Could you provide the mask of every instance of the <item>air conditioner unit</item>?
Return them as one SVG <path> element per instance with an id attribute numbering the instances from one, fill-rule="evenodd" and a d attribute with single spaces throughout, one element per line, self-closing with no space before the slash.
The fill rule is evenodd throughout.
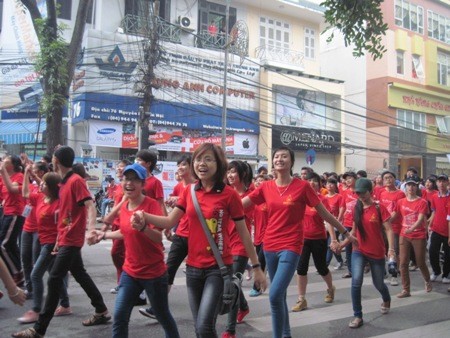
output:
<path id="1" fill-rule="evenodd" d="M 194 22 L 192 19 L 192 18 L 185 16 L 179 16 L 178 19 L 178 24 L 182 27 L 188 29 L 194 29 Z"/>

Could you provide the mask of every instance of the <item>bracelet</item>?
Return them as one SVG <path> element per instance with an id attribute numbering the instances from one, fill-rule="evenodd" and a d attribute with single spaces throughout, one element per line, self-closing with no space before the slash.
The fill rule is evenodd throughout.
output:
<path id="1" fill-rule="evenodd" d="M 16 286 L 16 293 L 13 295 L 12 295 L 8 293 L 8 296 L 11 298 L 13 298 L 19 295 L 19 290 Z"/>
<path id="2" fill-rule="evenodd" d="M 338 240 L 333 240 L 330 242 L 338 242 Z"/>
<path id="3" fill-rule="evenodd" d="M 388 251 L 395 252 L 395 249 L 388 249 Z"/>
<path id="4" fill-rule="evenodd" d="M 251 266 L 253 270 L 254 269 L 259 268 L 262 266 L 260 265 L 262 264 L 258 263 L 256 264 L 255 264 Z"/>
<path id="5" fill-rule="evenodd" d="M 106 231 L 105 231 L 101 240 L 106 240 Z"/>
<path id="6" fill-rule="evenodd" d="M 346 228 L 345 230 L 342 234 L 341 232 L 341 235 L 345 235 L 349 232 L 348 231 Z"/>

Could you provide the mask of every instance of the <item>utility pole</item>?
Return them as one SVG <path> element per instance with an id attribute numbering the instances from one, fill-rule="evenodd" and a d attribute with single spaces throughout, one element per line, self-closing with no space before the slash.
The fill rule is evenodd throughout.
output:
<path id="1" fill-rule="evenodd" d="M 224 73 L 223 96 L 222 119 L 222 132 L 221 145 L 224 152 L 226 153 L 226 141 L 227 131 L 226 133 L 227 125 L 227 88 L 228 58 L 229 50 L 228 52 L 229 44 L 229 39 L 228 35 L 229 25 L 229 12 L 230 4 L 231 0 L 227 0 L 226 5 L 225 31 L 225 40 L 224 63 Z"/>
<path id="2" fill-rule="evenodd" d="M 148 2 L 149 9 L 151 13 L 149 20 L 150 30 L 149 28 L 150 33 L 147 41 L 142 42 L 144 61 L 144 66 L 142 70 L 142 77 L 140 80 L 142 83 L 142 87 L 140 90 L 143 95 L 141 106 L 139 108 L 139 120 L 140 128 L 139 149 L 147 149 L 156 143 L 149 141 L 149 136 L 157 133 L 153 128 L 152 124 L 149 123 L 151 105 L 154 98 L 152 91 L 152 82 L 155 77 L 154 68 L 159 60 L 158 44 L 157 25 L 156 15 L 159 13 L 159 8 L 160 2 L 157 0 L 153 4 Z"/>

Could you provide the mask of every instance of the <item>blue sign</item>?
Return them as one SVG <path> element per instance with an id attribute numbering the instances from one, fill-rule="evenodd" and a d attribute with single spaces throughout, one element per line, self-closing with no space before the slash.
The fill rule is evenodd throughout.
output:
<path id="1" fill-rule="evenodd" d="M 73 124 L 89 119 L 126 123 L 135 122 L 139 117 L 139 106 L 143 100 L 140 98 L 108 94 L 92 93 L 86 93 L 78 96 L 73 100 L 71 116 Z M 155 126 L 161 126 L 184 129 L 216 130 L 221 130 L 222 126 L 222 108 L 217 106 L 212 106 L 188 104 L 179 102 L 155 101 L 151 106 L 150 122 Z M 237 132 L 255 134 L 259 134 L 259 116 L 258 112 L 247 110 L 228 109 L 227 114 L 227 130 L 231 133 Z"/>

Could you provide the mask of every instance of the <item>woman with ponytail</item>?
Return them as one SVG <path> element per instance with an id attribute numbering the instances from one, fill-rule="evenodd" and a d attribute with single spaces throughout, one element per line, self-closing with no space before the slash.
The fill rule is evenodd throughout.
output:
<path id="1" fill-rule="evenodd" d="M 369 264 L 372 272 L 372 282 L 376 289 L 380 292 L 383 301 L 380 310 L 383 315 L 389 313 L 391 299 L 389 291 L 384 281 L 385 267 L 385 244 L 383 230 L 385 231 L 388 242 L 388 254 L 390 259 L 395 259 L 394 242 L 393 234 L 390 223 L 390 215 L 388 211 L 384 206 L 375 204 L 372 197 L 372 183 L 369 179 L 361 178 L 356 181 L 355 189 L 358 199 L 354 209 L 353 216 L 354 223 L 351 233 L 356 236 L 358 243 L 353 247 L 352 258 L 352 279 L 351 294 L 354 314 L 354 318 L 349 324 L 349 328 L 360 328 L 363 324 L 363 318 L 361 300 L 361 290 L 363 282 L 364 272 L 364 268 L 367 262 Z M 342 244 L 344 247 L 347 243 L 346 239 Z"/>

